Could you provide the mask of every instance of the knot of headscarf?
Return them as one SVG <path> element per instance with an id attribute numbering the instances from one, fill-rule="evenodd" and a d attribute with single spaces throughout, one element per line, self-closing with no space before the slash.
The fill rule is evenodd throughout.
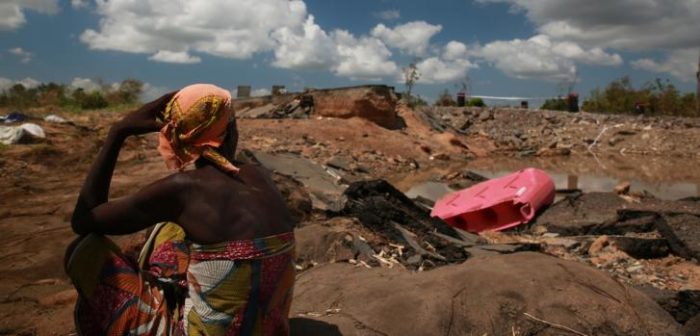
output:
<path id="1" fill-rule="evenodd" d="M 228 91 L 211 84 L 194 84 L 181 89 L 171 100 L 167 105 L 163 115 L 163 120 L 165 124 L 161 129 L 159 137 L 159 151 L 169 168 L 182 170 L 185 166 L 201 157 L 206 159 L 225 171 L 233 173 L 237 173 L 239 169 L 215 150 L 221 145 L 226 134 L 229 120 L 233 115 L 231 104 L 231 96 Z"/>

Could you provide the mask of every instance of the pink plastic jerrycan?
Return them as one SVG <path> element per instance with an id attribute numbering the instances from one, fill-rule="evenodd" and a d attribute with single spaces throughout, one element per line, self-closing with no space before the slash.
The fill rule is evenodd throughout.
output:
<path id="1" fill-rule="evenodd" d="M 531 221 L 539 209 L 552 203 L 555 196 L 555 187 L 553 181 L 544 171 L 533 168 L 528 168 L 512 174 L 480 183 L 469 188 L 448 194 L 438 201 L 432 209 L 431 216 L 440 218 L 455 227 L 474 233 L 489 230 L 498 231 L 510 228 Z"/>

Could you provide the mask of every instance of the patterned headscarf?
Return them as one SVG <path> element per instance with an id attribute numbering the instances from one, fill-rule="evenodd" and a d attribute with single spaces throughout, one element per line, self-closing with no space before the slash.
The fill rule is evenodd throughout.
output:
<path id="1" fill-rule="evenodd" d="M 194 84 L 181 89 L 168 104 L 163 114 L 165 123 L 160 132 L 158 149 L 169 168 L 182 170 L 188 164 L 202 157 L 213 163 L 225 171 L 232 173 L 236 173 L 240 170 L 215 150 L 221 145 L 226 134 L 229 119 L 233 117 L 233 111 L 231 107 L 231 96 L 228 91 L 211 84 Z"/>

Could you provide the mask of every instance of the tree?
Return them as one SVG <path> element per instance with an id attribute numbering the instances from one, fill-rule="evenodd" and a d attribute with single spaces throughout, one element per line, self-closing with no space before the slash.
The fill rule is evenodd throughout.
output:
<path id="1" fill-rule="evenodd" d="M 125 103 L 134 103 L 138 101 L 140 97 L 143 92 L 143 88 L 144 86 L 143 82 L 135 79 L 127 79 L 122 81 L 119 87 L 119 91 L 122 97 L 122 101 Z"/>
<path id="2" fill-rule="evenodd" d="M 140 81 L 135 79 L 126 79 L 120 83 L 117 89 L 113 89 L 107 88 L 102 90 L 107 93 L 105 98 L 109 101 L 110 105 L 129 104 L 133 104 L 139 101 L 139 99 L 142 93 L 144 84 Z"/>
<path id="3" fill-rule="evenodd" d="M 474 107 L 486 107 L 486 105 L 482 98 L 480 98 L 476 97 L 478 98 L 473 98 L 469 99 L 466 103 L 467 106 Z"/>
<path id="4" fill-rule="evenodd" d="M 449 91 L 446 88 L 435 102 L 434 105 L 437 106 L 456 106 L 456 103 Z"/>
<path id="5" fill-rule="evenodd" d="M 38 104 L 41 106 L 62 106 L 66 104 L 68 99 L 65 94 L 66 93 L 66 89 L 65 85 L 53 83 L 52 82 L 47 84 L 41 84 L 38 88 Z"/>
<path id="6" fill-rule="evenodd" d="M 406 90 L 406 98 L 410 105 L 412 103 L 412 95 L 411 97 L 413 87 L 416 82 L 420 79 L 420 74 L 417 68 L 417 60 L 413 61 L 415 62 L 410 63 L 407 67 L 403 68 L 403 73 L 405 82 Z"/>
<path id="7" fill-rule="evenodd" d="M 98 109 L 107 107 L 109 104 L 108 102 L 100 91 L 94 91 L 85 95 L 83 99 L 80 103 L 81 109 Z"/>
<path id="8" fill-rule="evenodd" d="M 541 107 L 541 109 L 546 110 L 564 111 L 568 111 L 568 104 L 566 100 L 560 97 L 556 98 L 550 99 L 547 99 Z"/>
<path id="9" fill-rule="evenodd" d="M 657 115 L 692 116 L 698 116 L 694 110 L 692 93 L 683 94 L 668 80 L 657 79 L 647 83 L 638 89 L 634 88 L 629 78 L 625 76 L 612 82 L 603 90 L 597 88 L 593 90 L 583 104 L 583 109 L 587 111 L 615 114 L 641 112 Z"/>

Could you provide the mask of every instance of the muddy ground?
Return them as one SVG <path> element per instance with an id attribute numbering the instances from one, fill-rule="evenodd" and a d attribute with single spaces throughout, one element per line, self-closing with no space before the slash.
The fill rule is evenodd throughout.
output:
<path id="1" fill-rule="evenodd" d="M 541 111 L 447 108 L 413 110 L 399 103 L 397 112 L 407 126 L 391 130 L 362 118 L 338 119 L 312 115 L 299 119 L 240 119 L 240 148 L 251 152 L 244 159 L 257 160 L 277 171 L 276 179 L 301 223 L 297 229 L 299 278 L 291 323 L 298 334 L 390 335 L 399 334 L 430 334 L 545 335 L 576 334 L 559 327 L 563 326 L 585 335 L 645 334 L 694 335 L 700 315 L 700 205 L 699 199 L 661 200 L 638 189 L 589 193 L 567 190 L 530 225 L 506 232 L 470 235 L 457 232 L 428 217 L 427 201 L 415 202 L 402 195 L 414 185 L 431 180 L 465 188 L 479 180 L 469 169 L 519 169 L 523 162 L 545 165 L 560 162 L 582 171 L 595 170 L 612 160 L 629 169 L 606 169 L 607 174 L 619 180 L 638 178 L 662 181 L 675 173 L 688 181 L 700 181 L 698 144 L 700 140 L 700 121 L 675 118 L 628 117 Z M 109 127 L 121 112 L 103 111 L 69 114 L 53 111 L 75 123 L 65 125 L 34 120 L 45 129 L 48 138 L 0 148 L 0 304 L 0 335 L 73 335 L 72 308 L 76 296 L 62 269 L 63 250 L 74 237 L 69 226 L 70 214 L 86 171 Z M 121 153 L 110 196 L 119 198 L 168 173 L 156 150 L 155 135 L 130 138 Z M 116 238 L 122 246 L 137 245 L 142 236 Z M 526 285 L 511 284 L 511 277 L 532 280 Z M 469 290 L 453 284 L 469 277 Z M 38 119 L 50 111 L 27 111 Z M 381 304 L 363 305 L 384 296 Z M 404 283 L 396 289 L 387 279 Z M 396 314 L 413 322 L 406 325 Z M 300 167 L 295 171 L 285 171 L 285 167 Z M 496 278 L 509 284 L 493 284 Z M 595 312 L 610 310 L 610 316 Z"/>

